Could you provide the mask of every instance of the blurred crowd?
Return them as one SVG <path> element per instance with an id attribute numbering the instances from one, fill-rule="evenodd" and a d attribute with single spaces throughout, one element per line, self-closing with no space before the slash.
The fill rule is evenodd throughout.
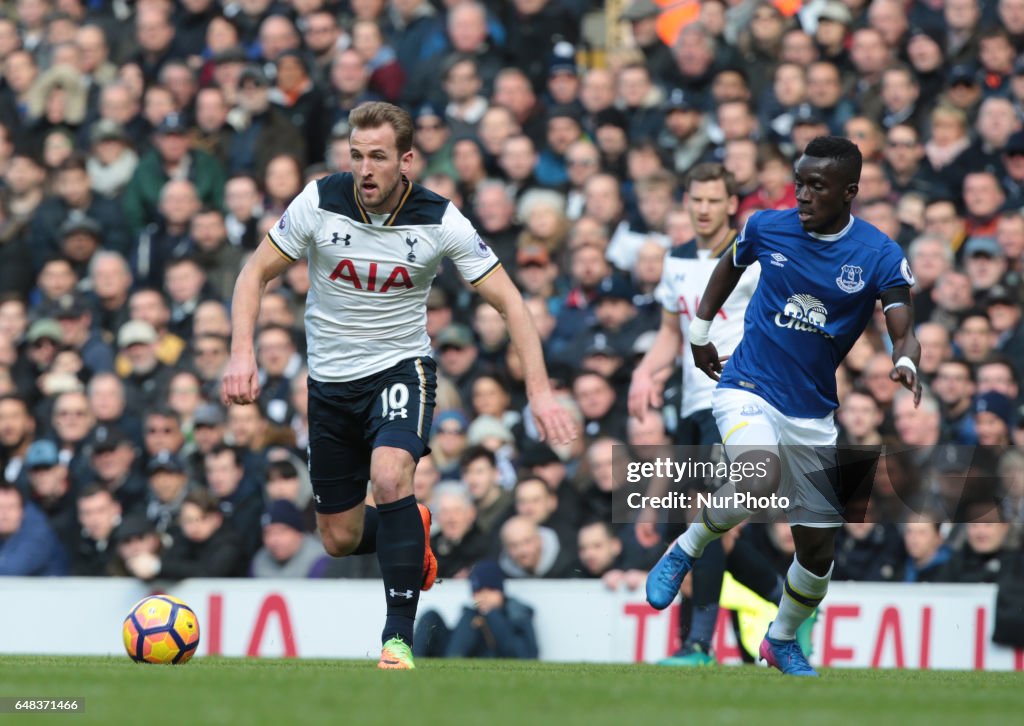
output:
<path id="1" fill-rule="evenodd" d="M 403 105 L 415 118 L 415 180 L 451 199 L 470 217 L 527 297 L 556 387 L 577 418 L 583 435 L 565 447 L 538 443 L 527 405 L 520 366 L 497 311 L 479 302 L 446 263 L 428 298 L 426 318 L 440 368 L 430 456 L 416 470 L 416 496 L 434 511 L 434 545 L 442 577 L 465 577 L 479 561 L 498 562 L 485 578 L 602 577 L 609 587 L 638 587 L 662 547 L 641 547 L 631 525 L 612 525 L 613 447 L 669 444 L 677 431 L 680 374 L 668 378 L 662 415 L 630 421 L 624 406 L 630 371 L 652 342 L 661 315 L 655 296 L 665 253 L 694 237 L 682 179 L 698 161 L 720 161 L 736 179 L 740 200 L 737 229 L 753 211 L 793 206 L 792 161 L 815 135 L 838 134 L 852 138 L 866 158 L 854 212 L 902 244 L 910 261 L 926 391 L 920 409 L 887 377 L 892 363 L 879 317 L 839 369 L 842 441 L 908 447 L 985 446 L 987 474 L 999 476 L 998 502 L 967 527 L 848 525 L 841 540 L 835 579 L 995 581 L 1021 566 L 1017 526 L 1024 518 L 1024 427 L 1019 381 L 1024 369 L 1021 262 L 1024 251 L 1024 0 L 703 0 L 669 23 L 652 0 L 622 3 L 620 42 L 606 48 L 610 19 L 594 0 L 178 0 L 16 0 L 0 3 L 0 462 L 0 575 L 360 577 L 377 575 L 373 558 L 329 559 L 317 539 L 305 458 L 307 438 L 303 311 L 310 275 L 303 260 L 291 267 L 263 298 L 256 340 L 262 390 L 258 405 L 221 407 L 218 386 L 230 349 L 229 297 L 239 267 L 307 181 L 349 168 L 347 114 L 362 101 L 383 99 Z M 792 556 L 781 529 L 752 525 L 737 536 Z M 939 474 L 963 475 L 971 463 L 956 449 L 930 460 Z"/>

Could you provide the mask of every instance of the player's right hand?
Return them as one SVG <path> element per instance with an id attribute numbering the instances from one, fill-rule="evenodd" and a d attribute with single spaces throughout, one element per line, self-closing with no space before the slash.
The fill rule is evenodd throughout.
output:
<path id="1" fill-rule="evenodd" d="M 628 396 L 628 409 L 629 415 L 643 423 L 649 407 L 661 408 L 662 402 L 662 388 L 644 368 L 637 368 L 633 375 Z"/>
<path id="2" fill-rule="evenodd" d="M 238 355 L 232 355 L 226 367 L 222 377 L 221 394 L 221 401 L 226 406 L 233 404 L 246 405 L 254 403 L 258 399 L 260 392 L 257 364 L 254 354 L 244 356 Z"/>
<path id="3" fill-rule="evenodd" d="M 722 370 L 722 363 L 727 359 L 720 359 L 718 352 L 713 343 L 709 343 L 701 346 L 691 344 L 691 348 L 693 355 L 696 367 L 715 381 L 719 381 Z"/>

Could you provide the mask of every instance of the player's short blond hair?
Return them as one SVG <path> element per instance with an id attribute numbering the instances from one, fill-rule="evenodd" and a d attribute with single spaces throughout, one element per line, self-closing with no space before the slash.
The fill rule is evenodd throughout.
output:
<path id="1" fill-rule="evenodd" d="M 413 141 L 413 123 L 409 114 L 398 106 L 385 102 L 366 102 L 358 106 L 349 113 L 348 122 L 353 132 L 359 128 L 373 129 L 386 125 L 391 126 L 395 133 L 397 149 L 400 155 L 411 150 Z"/>

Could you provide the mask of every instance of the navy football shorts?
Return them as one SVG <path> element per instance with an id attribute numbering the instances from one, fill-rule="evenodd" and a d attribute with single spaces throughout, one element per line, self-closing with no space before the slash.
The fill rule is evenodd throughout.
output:
<path id="1" fill-rule="evenodd" d="M 428 356 L 405 360 L 388 369 L 357 380 L 345 382 L 319 382 L 310 377 L 308 383 L 309 466 L 317 512 L 327 514 L 351 510 L 365 499 L 373 449 L 380 446 L 396 447 L 408 451 L 416 463 L 429 450 L 428 445 L 436 395 L 436 362 Z"/>

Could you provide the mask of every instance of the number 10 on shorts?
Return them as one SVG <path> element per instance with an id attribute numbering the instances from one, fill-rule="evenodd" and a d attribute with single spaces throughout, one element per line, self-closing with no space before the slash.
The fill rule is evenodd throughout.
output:
<path id="1" fill-rule="evenodd" d="M 397 383 L 381 391 L 382 411 L 382 417 L 388 418 L 388 420 L 393 421 L 397 418 L 408 418 L 407 406 L 409 399 L 409 391 L 406 383 Z"/>

